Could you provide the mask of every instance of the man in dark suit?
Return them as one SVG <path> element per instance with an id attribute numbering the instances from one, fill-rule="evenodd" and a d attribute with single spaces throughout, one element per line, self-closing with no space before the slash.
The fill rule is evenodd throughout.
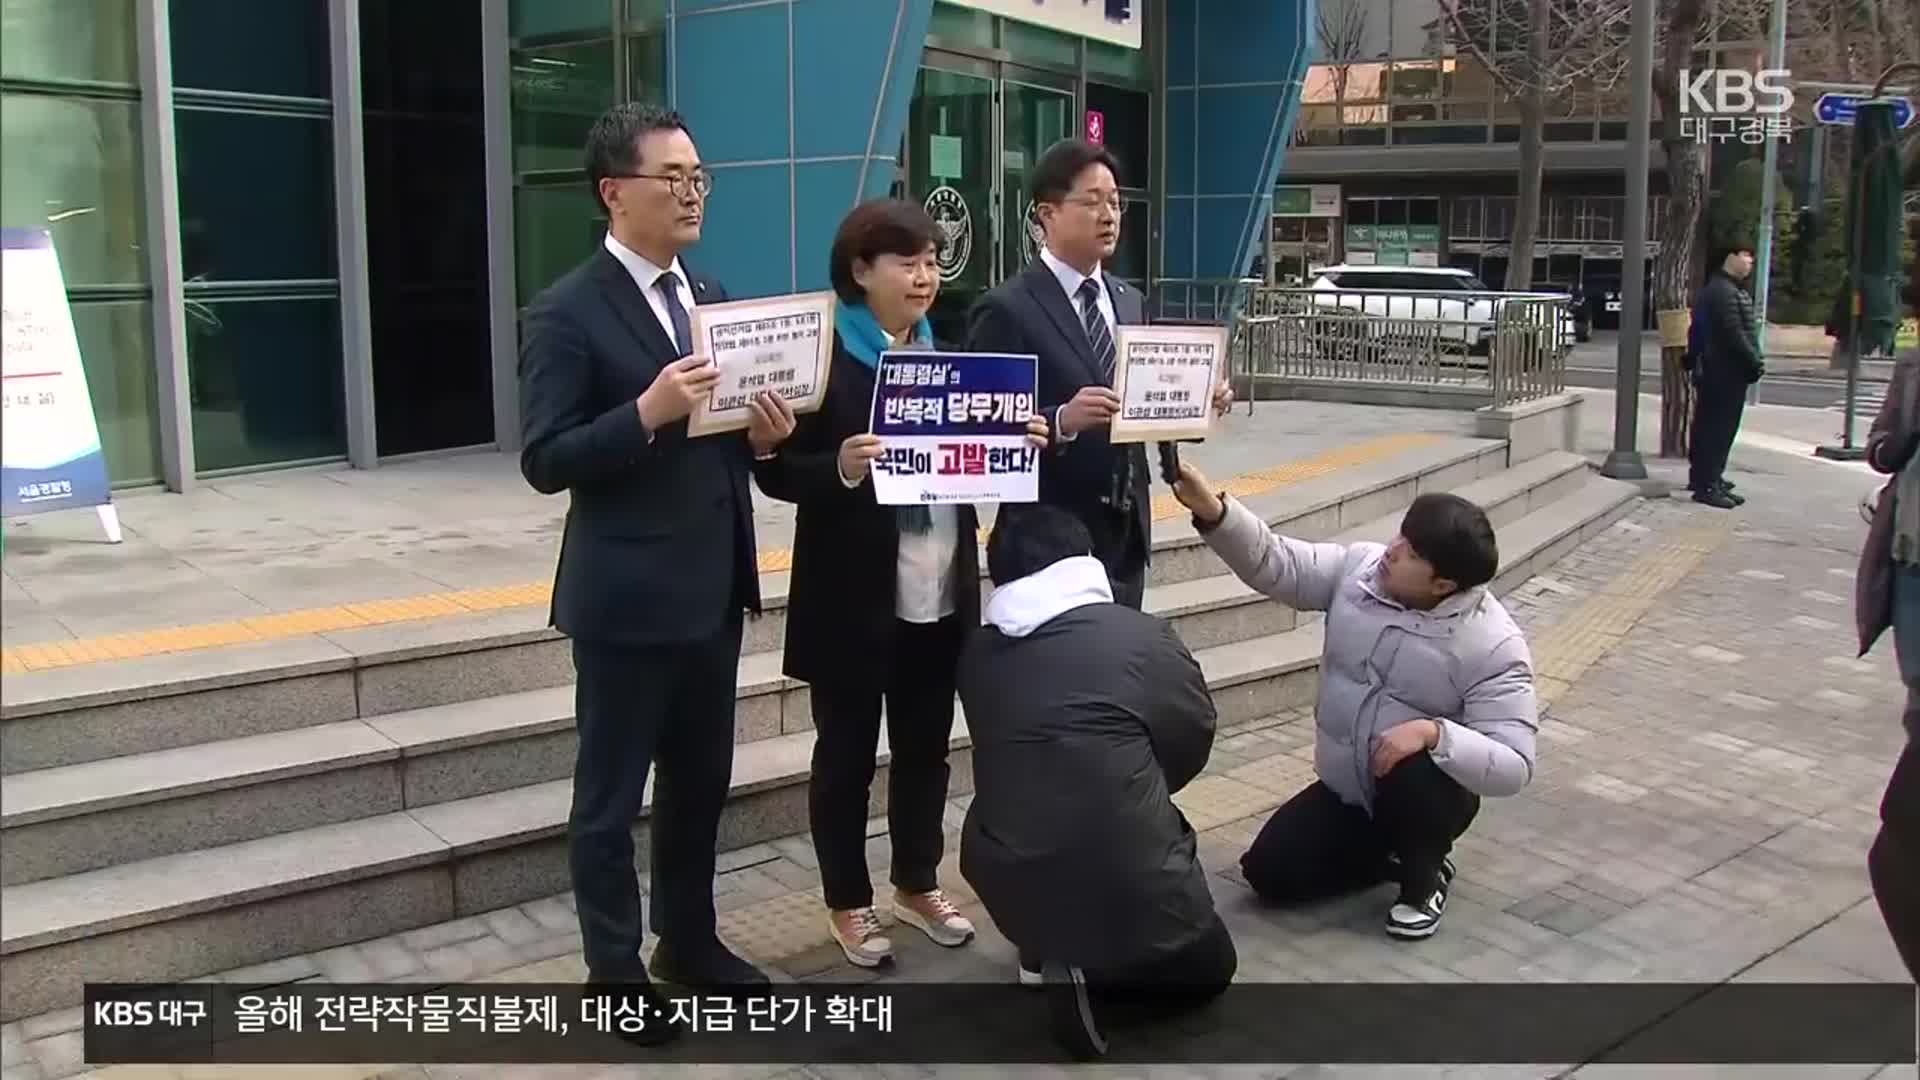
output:
<path id="1" fill-rule="evenodd" d="M 609 223 L 602 249 L 536 298 L 527 313 L 520 367 L 524 444 L 522 474 L 541 493 L 567 491 L 571 497 L 554 589 L 552 624 L 573 639 L 579 745 L 568 833 L 571 871 L 591 982 L 629 985 L 650 1002 L 657 1002 L 639 958 L 642 925 L 632 837 L 650 765 L 659 765 L 650 823 L 651 920 L 658 938 L 651 969 L 662 979 L 698 988 L 764 984 L 767 977 L 718 941 L 712 895 L 718 823 L 731 780 L 737 667 L 744 611 L 760 607 L 749 472 L 753 458 L 770 453 L 793 428 L 792 411 L 774 394 L 757 397 L 749 430 L 690 439 L 684 419 L 718 379 L 708 357 L 693 354 L 688 306 L 727 299 L 719 284 L 685 269 L 678 253 L 698 240 L 710 178 L 680 117 L 652 106 L 621 105 L 604 114 L 588 136 L 585 171 Z M 666 1039 L 677 1032 L 660 1020 L 641 1041 Z"/>
<path id="2" fill-rule="evenodd" d="M 1102 270 L 1116 249 L 1124 204 L 1119 193 L 1117 159 L 1106 148 L 1076 139 L 1055 143 L 1035 163 L 1028 180 L 1036 221 L 1045 236 L 1038 261 L 980 298 L 969 313 L 968 346 L 972 351 L 1037 355 L 1039 402 L 1051 421 L 1054 444 L 1041 466 L 1040 501 L 1071 510 L 1089 529 L 1098 559 L 1107 567 L 1116 602 L 1138 609 L 1142 606 L 1151 543 L 1150 474 L 1144 444 L 1113 444 L 1108 437 L 1110 423 L 1121 407 L 1114 388 L 1116 327 L 1146 323 L 1144 298 L 1137 290 Z M 1230 406 L 1232 392 L 1223 383 L 1213 402 L 1221 414 Z"/>

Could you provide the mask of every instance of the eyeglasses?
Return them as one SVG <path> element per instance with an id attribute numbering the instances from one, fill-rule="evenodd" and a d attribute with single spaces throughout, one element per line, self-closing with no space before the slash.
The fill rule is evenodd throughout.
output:
<path id="1" fill-rule="evenodd" d="M 693 196 L 703 199 L 709 196 L 713 185 L 712 175 L 704 169 L 684 174 L 615 174 L 616 178 L 631 179 L 647 179 L 667 181 L 674 197 L 683 201 Z"/>
<path id="2" fill-rule="evenodd" d="M 1096 197 L 1076 197 L 1063 200 L 1065 203 L 1095 212 L 1104 209 L 1116 216 L 1124 215 L 1125 204 L 1119 195 L 1103 199 Z"/>

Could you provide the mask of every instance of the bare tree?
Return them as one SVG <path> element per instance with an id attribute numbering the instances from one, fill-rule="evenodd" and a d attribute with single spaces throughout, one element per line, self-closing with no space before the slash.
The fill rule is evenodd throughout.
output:
<path id="1" fill-rule="evenodd" d="M 1361 59 L 1369 31 L 1370 9 L 1366 0 L 1329 0 L 1316 9 L 1316 29 L 1325 61 L 1331 66 L 1337 97 L 1342 100 L 1346 97 L 1352 64 Z"/>
<path id="2" fill-rule="evenodd" d="M 1653 274 L 1653 308 L 1659 312 L 1684 311 L 1690 306 L 1706 187 L 1706 146 L 1682 129 L 1681 72 L 1692 67 L 1692 57 L 1706 21 L 1706 0 L 1664 0 L 1663 38 L 1652 87 L 1660 118 L 1659 136 L 1664 152 L 1668 189 L 1665 216 L 1660 228 L 1660 247 Z M 1692 409 L 1692 383 L 1683 363 L 1684 345 L 1662 347 L 1660 456 L 1686 457 Z M 1639 329 L 1621 326 L 1621 333 L 1639 333 Z"/>
<path id="3" fill-rule="evenodd" d="M 1590 109 L 1594 95 L 1611 90 L 1625 74 L 1630 0 L 1439 0 L 1456 43 L 1489 73 L 1497 88 L 1514 103 L 1520 122 L 1518 192 L 1505 288 L 1519 290 L 1532 287 L 1534 243 L 1538 234 L 1544 166 L 1544 133 L 1550 102 L 1571 100 Z"/>

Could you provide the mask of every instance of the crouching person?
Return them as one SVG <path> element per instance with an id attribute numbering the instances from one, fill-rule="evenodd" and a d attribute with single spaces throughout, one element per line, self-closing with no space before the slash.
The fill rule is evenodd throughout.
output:
<path id="1" fill-rule="evenodd" d="M 962 831 L 960 867 L 998 928 L 1020 949 L 1021 983 L 1046 988 L 1056 1038 L 1082 1059 L 1105 1053 L 1103 1027 L 1168 1016 L 1209 1002 L 1230 983 L 1238 960 L 1197 858 L 1197 837 L 1170 797 L 1198 774 L 1210 756 L 1216 715 L 1197 662 L 1166 622 L 1114 602 L 1112 587 L 1085 526 L 1070 513 L 1048 505 L 1004 505 L 986 550 L 993 585 L 982 628 L 962 653 L 957 682 L 972 738 L 975 791 Z"/>
<path id="2" fill-rule="evenodd" d="M 1251 510 L 1215 493 L 1198 470 L 1184 463 L 1174 493 L 1193 513 L 1197 530 L 1245 584 L 1296 609 L 1326 612 L 1315 721 L 1315 764 L 1318 780 L 1273 813 L 1242 860 L 1245 879 L 1264 899 L 1281 905 L 1307 902 L 1392 882 L 1400 888 L 1384 927 L 1392 937 L 1416 939 L 1434 934 L 1455 872 L 1448 854 L 1475 817 L 1482 797 L 1515 795 L 1532 779 L 1538 713 L 1529 650 L 1516 623 L 1486 587 L 1499 566 L 1495 534 L 1481 508 L 1455 495 L 1429 493 L 1414 500 L 1391 543 L 1310 543 L 1275 535 Z"/>

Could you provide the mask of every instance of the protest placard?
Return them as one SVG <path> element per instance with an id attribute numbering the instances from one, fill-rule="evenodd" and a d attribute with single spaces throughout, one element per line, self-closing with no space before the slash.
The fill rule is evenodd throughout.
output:
<path id="1" fill-rule="evenodd" d="M 12 516 L 93 506 L 110 541 L 122 540 L 116 511 L 111 503 L 108 474 L 58 256 L 47 229 L 9 228 L 0 231 L 0 294 L 0 337 L 4 337 L 4 369 L 0 371 L 0 406 L 5 416 L 0 422 L 0 512 Z"/>
<path id="2" fill-rule="evenodd" d="M 752 418 L 747 403 L 762 392 L 778 392 L 798 415 L 818 410 L 825 397 L 832 356 L 834 293 L 816 292 L 769 298 L 697 305 L 689 312 L 694 354 L 709 356 L 719 369 L 719 379 L 707 398 L 698 403 L 688 419 L 688 435 L 694 437 L 746 428 Z"/>
<path id="3" fill-rule="evenodd" d="M 1121 413 L 1112 419 L 1111 440 L 1116 443 L 1202 439 L 1210 432 L 1213 420 L 1212 395 L 1226 363 L 1227 331 L 1220 327 L 1140 325 L 1119 327 L 1115 335 L 1117 358 L 1114 387 L 1122 402 Z"/>
<path id="4" fill-rule="evenodd" d="M 1026 428 L 1036 403 L 1037 358 L 1030 355 L 888 351 L 879 358 L 869 429 L 882 439 L 882 455 L 871 465 L 876 500 L 884 505 L 964 503 L 1032 502 L 1038 499 L 1039 452 L 1026 443 Z"/>

